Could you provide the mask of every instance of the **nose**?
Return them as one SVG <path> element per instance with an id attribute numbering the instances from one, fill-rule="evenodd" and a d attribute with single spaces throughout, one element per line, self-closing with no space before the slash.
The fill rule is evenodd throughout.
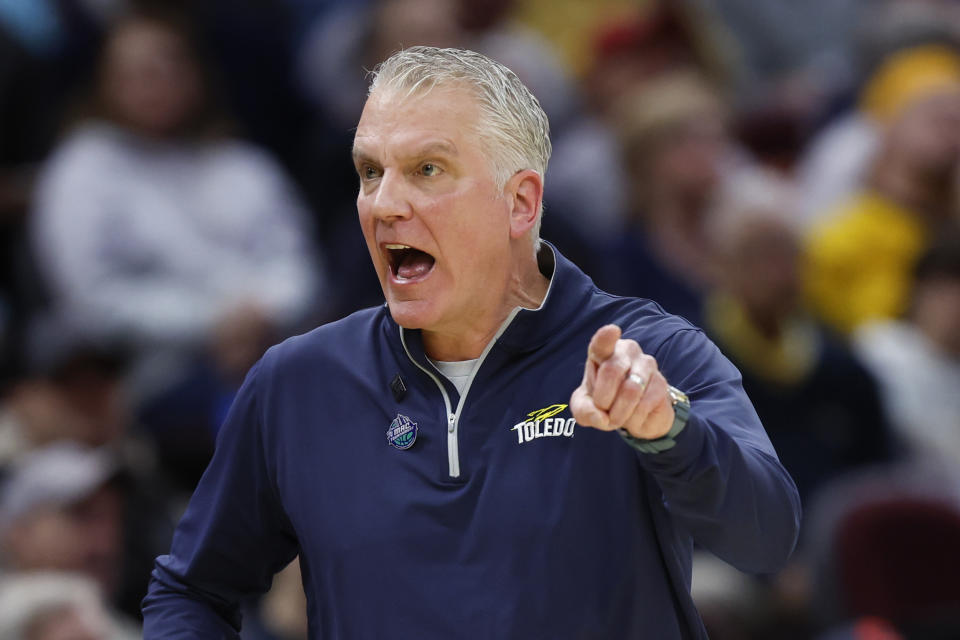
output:
<path id="1" fill-rule="evenodd" d="M 375 218 L 387 222 L 394 222 L 407 219 L 412 215 L 412 206 L 409 196 L 408 187 L 401 174 L 391 170 L 386 170 L 380 178 L 373 192 L 369 195 L 370 201 L 370 212 Z"/>

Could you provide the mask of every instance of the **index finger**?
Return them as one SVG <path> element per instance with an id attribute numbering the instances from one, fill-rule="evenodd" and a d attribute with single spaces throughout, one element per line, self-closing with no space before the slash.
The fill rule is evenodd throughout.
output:
<path id="1" fill-rule="evenodd" d="M 614 324 L 609 324 L 598 329 L 591 339 L 588 348 L 588 359 L 598 365 L 610 358 L 614 353 L 617 342 L 620 338 L 621 334 L 621 330 L 619 326 Z"/>

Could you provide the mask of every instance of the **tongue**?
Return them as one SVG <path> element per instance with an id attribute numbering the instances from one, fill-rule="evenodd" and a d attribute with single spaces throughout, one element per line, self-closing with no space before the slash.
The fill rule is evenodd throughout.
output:
<path id="1" fill-rule="evenodd" d="M 434 264 L 434 260 L 428 253 L 412 249 L 406 252 L 396 270 L 398 277 L 402 279 L 414 279 L 427 274 Z"/>

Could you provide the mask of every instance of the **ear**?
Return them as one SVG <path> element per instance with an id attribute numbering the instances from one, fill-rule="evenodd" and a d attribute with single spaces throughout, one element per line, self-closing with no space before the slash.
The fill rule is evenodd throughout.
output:
<path id="1" fill-rule="evenodd" d="M 526 169 L 518 172 L 509 179 L 505 189 L 511 203 L 510 219 L 511 227 L 510 234 L 512 239 L 517 239 L 527 235 L 535 225 L 539 215 L 543 194 L 543 181 L 540 175 L 535 170 Z"/>

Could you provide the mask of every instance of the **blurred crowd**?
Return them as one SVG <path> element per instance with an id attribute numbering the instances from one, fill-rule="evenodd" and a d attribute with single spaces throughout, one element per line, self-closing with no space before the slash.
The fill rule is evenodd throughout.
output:
<path id="1" fill-rule="evenodd" d="M 139 608 L 154 557 L 167 550 L 174 525 L 213 450 L 218 426 L 247 370 L 270 344 L 383 300 L 355 218 L 356 180 L 350 158 L 352 134 L 365 98 L 367 71 L 399 47 L 420 44 L 474 48 L 512 67 L 537 96 L 550 117 L 554 152 L 546 177 L 543 235 L 611 293 L 650 298 L 701 327 L 742 371 L 744 384 L 803 500 L 805 525 L 790 567 L 775 576 L 743 576 L 705 555 L 694 564 L 694 593 L 714 640 L 960 638 L 960 304 L 960 3 L 953 0 L 600 0 L 166 0 L 7 0 L 0 10 L 0 638 L 29 640 L 108 640 L 137 637 Z M 249 640 L 305 639 L 304 598 L 295 562 L 262 600 L 248 603 L 243 637 Z"/>

